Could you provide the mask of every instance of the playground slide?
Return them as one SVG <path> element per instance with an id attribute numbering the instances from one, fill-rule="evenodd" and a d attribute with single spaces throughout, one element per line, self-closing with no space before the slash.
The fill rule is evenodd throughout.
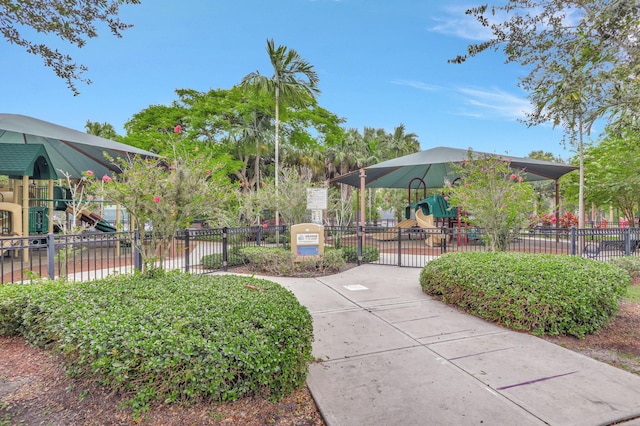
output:
<path id="1" fill-rule="evenodd" d="M 383 241 L 394 240 L 398 240 L 398 231 L 404 229 L 408 229 L 416 226 L 416 220 L 411 219 L 407 219 L 398 223 L 395 227 L 391 228 L 385 232 L 376 233 L 372 234 L 372 237 L 377 240 Z"/>
<path id="2" fill-rule="evenodd" d="M 424 229 L 437 230 L 438 228 L 433 225 L 434 221 L 433 215 L 425 215 L 420 208 L 416 210 L 416 214 L 415 214 L 417 225 Z M 431 247 L 441 244 L 442 238 L 440 234 L 428 234 L 424 242 Z"/>
<path id="3" fill-rule="evenodd" d="M 85 209 L 84 209 L 79 212 L 78 218 L 83 222 L 93 226 L 96 230 L 104 232 L 116 232 L 116 228 L 107 221 L 100 216 L 96 214 Z M 73 214 L 73 209 L 70 205 L 66 210 L 67 213 Z"/>

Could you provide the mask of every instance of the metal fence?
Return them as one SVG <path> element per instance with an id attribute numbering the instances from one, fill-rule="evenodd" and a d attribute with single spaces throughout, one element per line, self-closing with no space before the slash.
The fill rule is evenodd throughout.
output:
<path id="1" fill-rule="evenodd" d="M 0 283 L 25 282 L 42 277 L 81 281 L 101 278 L 114 273 L 132 273 L 143 266 L 140 250 L 149 250 L 150 240 L 141 241 L 135 232 L 104 233 L 100 232 L 86 232 L 76 235 L 48 234 L 25 237 L 0 237 Z M 324 226 L 324 243 L 326 247 L 341 248 L 348 262 L 367 263 L 408 267 L 422 267 L 430 260 L 449 252 L 486 251 L 484 230 L 475 228 L 436 228 L 432 229 L 370 226 L 365 227 L 345 226 Z M 172 244 L 151 254 L 152 266 L 166 270 L 179 270 L 191 273 L 209 273 L 236 265 L 241 248 L 250 246 L 289 248 L 290 231 L 286 226 L 248 227 L 190 230 L 179 231 Z M 640 255 L 640 228 L 589 228 L 585 229 L 542 227 L 518 231 L 508 247 L 509 251 L 583 256 L 599 260 L 607 260 L 613 257 Z"/>

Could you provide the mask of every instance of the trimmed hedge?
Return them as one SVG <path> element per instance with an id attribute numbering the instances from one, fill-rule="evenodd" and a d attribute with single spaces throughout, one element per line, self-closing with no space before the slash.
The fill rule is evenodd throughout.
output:
<path id="1" fill-rule="evenodd" d="M 552 335 L 565 334 L 582 337 L 603 327 L 618 310 L 618 300 L 623 296 L 630 283 L 630 277 L 624 270 L 606 263 L 574 256 L 497 252 L 474 252 L 470 253 L 449 253 L 429 262 L 421 271 L 420 282 L 423 291 L 449 304 L 456 305 L 475 315 L 511 328 L 530 332 L 537 335 L 548 334 Z"/>
<path id="2" fill-rule="evenodd" d="M 201 266 L 206 269 L 223 269 L 223 257 L 222 253 L 213 253 L 215 254 L 204 255 L 201 259 Z M 247 261 L 245 257 L 241 252 L 240 247 L 236 246 L 232 246 L 228 252 L 227 266 L 230 267 L 246 264 Z"/>
<path id="3" fill-rule="evenodd" d="M 299 275 L 305 275 L 312 276 L 318 274 L 335 273 L 340 271 L 344 267 L 346 263 L 344 259 L 342 250 L 325 247 L 324 255 L 317 259 L 312 259 L 296 262 L 292 251 L 280 248 L 257 246 L 242 248 L 240 251 L 252 271 L 266 274 L 274 276 Z"/>
<path id="4" fill-rule="evenodd" d="M 616 257 L 609 260 L 609 264 L 610 263 L 623 269 L 628 272 L 631 278 L 636 278 L 640 277 L 640 258 L 631 256 L 624 256 L 622 257 Z"/>
<path id="5" fill-rule="evenodd" d="M 366 263 L 378 261 L 379 259 L 379 252 L 378 248 L 374 246 L 364 245 L 362 251 L 363 259 L 362 261 Z M 358 252 L 357 246 L 341 246 L 341 250 L 343 251 L 343 255 L 347 263 L 354 263 L 358 261 Z"/>
<path id="6" fill-rule="evenodd" d="M 40 346 L 51 345 L 59 349 L 70 374 L 94 379 L 114 390 L 132 395 L 131 407 L 136 413 L 146 410 L 153 401 L 187 403 L 207 398 L 219 401 L 232 400 L 251 395 L 262 395 L 276 400 L 304 385 L 309 364 L 312 360 L 311 348 L 313 333 L 311 316 L 290 291 L 271 281 L 231 275 L 213 276 L 170 273 L 159 279 L 145 279 L 140 276 L 117 276 L 93 282 L 67 284 L 56 282 L 0 286 L 0 328 L 3 334 L 22 333 L 29 342 Z"/>
<path id="7" fill-rule="evenodd" d="M 292 274 L 295 270 L 294 257 L 291 251 L 281 248 L 257 246 L 252 246 L 241 249 L 242 255 L 247 259 L 247 263 L 254 271 L 263 273 L 274 276 L 287 275 Z"/>

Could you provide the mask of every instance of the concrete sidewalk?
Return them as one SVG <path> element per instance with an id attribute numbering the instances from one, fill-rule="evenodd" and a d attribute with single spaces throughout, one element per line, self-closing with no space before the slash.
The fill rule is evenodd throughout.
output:
<path id="1" fill-rule="evenodd" d="M 530 335 L 511 331 L 458 311 L 432 299 L 421 292 L 419 278 L 420 269 L 372 265 L 364 265 L 336 275 L 309 279 L 270 277 L 292 291 L 313 315 L 315 339 L 313 350 L 314 356 L 322 361 L 311 365 L 307 383 L 328 425 L 600 425 L 621 424 L 625 426 L 640 425 L 640 377 L 565 349 Z"/>

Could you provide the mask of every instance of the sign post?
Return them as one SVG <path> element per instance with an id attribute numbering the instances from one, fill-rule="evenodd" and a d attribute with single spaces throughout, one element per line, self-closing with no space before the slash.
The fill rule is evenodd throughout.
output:
<path id="1" fill-rule="evenodd" d="M 312 211 L 312 223 L 322 225 L 323 221 L 322 218 L 324 210 L 327 210 L 328 206 L 328 188 L 307 188 L 307 209 Z"/>

